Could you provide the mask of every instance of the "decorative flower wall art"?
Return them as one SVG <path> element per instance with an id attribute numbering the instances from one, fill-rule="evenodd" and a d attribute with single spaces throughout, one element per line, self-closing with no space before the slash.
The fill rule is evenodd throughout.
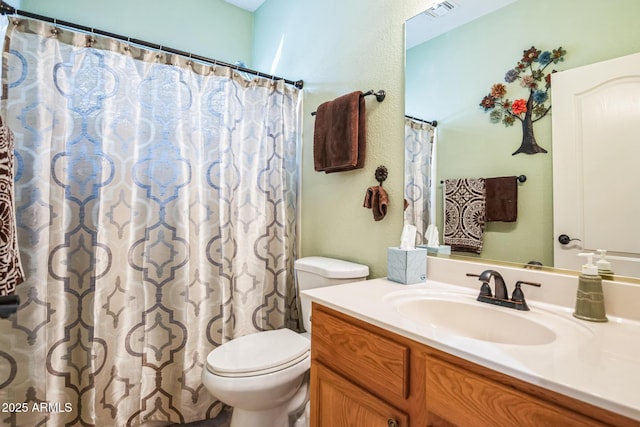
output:
<path id="1" fill-rule="evenodd" d="M 507 84 L 518 83 L 529 94 L 525 97 L 516 99 L 512 101 L 507 97 L 507 86 L 503 83 L 497 83 L 492 86 L 490 93 L 483 98 L 480 104 L 485 112 L 490 111 L 490 120 L 494 123 L 502 123 L 506 126 L 512 126 L 517 121 L 521 122 L 523 133 L 521 145 L 513 154 L 524 153 L 528 154 L 547 153 L 545 149 L 538 145 L 534 135 L 533 124 L 547 115 L 551 108 L 549 97 L 549 92 L 551 85 L 551 74 L 557 70 L 545 74 L 545 69 L 551 64 L 556 64 L 564 59 L 566 51 L 561 47 L 551 51 L 541 51 L 533 46 L 524 51 L 522 57 L 513 69 L 508 70 L 503 78 Z"/>

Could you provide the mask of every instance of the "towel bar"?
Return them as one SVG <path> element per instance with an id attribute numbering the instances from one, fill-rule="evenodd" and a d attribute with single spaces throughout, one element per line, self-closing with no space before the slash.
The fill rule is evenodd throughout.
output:
<path id="1" fill-rule="evenodd" d="M 382 102 L 385 99 L 386 95 L 385 91 L 383 90 L 379 90 L 378 92 L 374 92 L 372 88 L 371 90 L 362 94 L 363 97 L 371 95 L 375 95 L 376 99 L 378 102 Z"/>
<path id="2" fill-rule="evenodd" d="M 527 178 L 526 175 L 520 175 L 516 177 L 516 180 L 521 183 L 522 183 L 526 182 Z M 444 180 L 442 180 L 441 179 L 440 184 L 444 184 Z"/>
<path id="3" fill-rule="evenodd" d="M 384 90 L 380 90 L 376 92 L 372 89 L 368 91 L 361 94 L 362 98 L 363 97 L 371 95 L 375 95 L 376 99 L 378 102 L 382 102 L 385 98 L 386 97 L 386 93 Z M 314 111 L 310 114 L 314 117 L 317 113 L 318 112 Z"/>

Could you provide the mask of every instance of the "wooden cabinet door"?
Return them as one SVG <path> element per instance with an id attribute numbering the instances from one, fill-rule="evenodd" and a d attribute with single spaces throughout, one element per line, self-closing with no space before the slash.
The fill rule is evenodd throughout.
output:
<path id="1" fill-rule="evenodd" d="M 408 427 L 408 416 L 363 389 L 353 384 L 320 363 L 313 363 L 311 367 L 311 427 Z"/>
<path id="2" fill-rule="evenodd" d="M 436 358 L 429 358 L 427 362 L 426 401 L 429 418 L 428 427 L 470 426 L 481 427 L 517 426 L 522 427 L 553 427 L 560 426 L 583 427 L 593 427 L 605 425 L 577 413 L 549 403 L 471 372 L 461 367 Z"/>
<path id="3" fill-rule="evenodd" d="M 365 388 L 373 390 L 385 400 L 406 399 L 409 393 L 410 350 L 408 345 L 386 338 L 380 334 L 360 327 L 350 321 L 338 318 L 335 314 L 329 313 L 324 310 L 315 309 L 313 313 L 314 324 L 312 334 L 312 358 L 320 362 L 334 371 Z"/>

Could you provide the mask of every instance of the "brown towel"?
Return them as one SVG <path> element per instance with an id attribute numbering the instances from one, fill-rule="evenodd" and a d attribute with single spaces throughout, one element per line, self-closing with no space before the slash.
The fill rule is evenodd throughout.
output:
<path id="1" fill-rule="evenodd" d="M 366 145 L 365 102 L 361 91 L 356 91 L 320 105 L 317 109 L 314 132 L 314 167 L 316 171 L 323 171 L 327 173 L 364 168 Z"/>
<path id="2" fill-rule="evenodd" d="M 375 221 L 380 221 L 386 216 L 388 203 L 388 195 L 382 186 L 372 186 L 374 187 L 369 187 L 366 191 L 365 197 L 363 205 L 364 207 L 372 209 L 373 216 Z"/>
<path id="3" fill-rule="evenodd" d="M 444 209 L 445 213 L 444 236 L 444 244 L 451 246 L 452 250 L 480 253 L 482 249 L 485 220 L 485 181 L 482 177 L 473 179 L 446 179 L 444 185 Z"/>
<path id="4" fill-rule="evenodd" d="M 13 293 L 16 286 L 24 281 L 24 276 L 19 256 L 17 237 L 17 229 L 15 220 L 13 162 L 14 157 L 13 136 L 10 130 L 0 117 L 0 296 L 5 296 Z"/>
<path id="5" fill-rule="evenodd" d="M 486 191 L 486 220 L 490 221 L 516 222 L 517 218 L 517 193 L 518 195 L 517 178 L 514 176 L 490 178 L 485 179 Z"/>

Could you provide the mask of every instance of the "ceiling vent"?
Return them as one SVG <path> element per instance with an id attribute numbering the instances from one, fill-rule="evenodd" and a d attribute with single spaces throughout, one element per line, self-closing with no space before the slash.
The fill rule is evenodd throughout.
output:
<path id="1" fill-rule="evenodd" d="M 437 18 L 447 14 L 452 10 L 457 7 L 452 1 L 443 1 L 435 5 L 428 9 L 423 13 L 434 18 Z"/>

